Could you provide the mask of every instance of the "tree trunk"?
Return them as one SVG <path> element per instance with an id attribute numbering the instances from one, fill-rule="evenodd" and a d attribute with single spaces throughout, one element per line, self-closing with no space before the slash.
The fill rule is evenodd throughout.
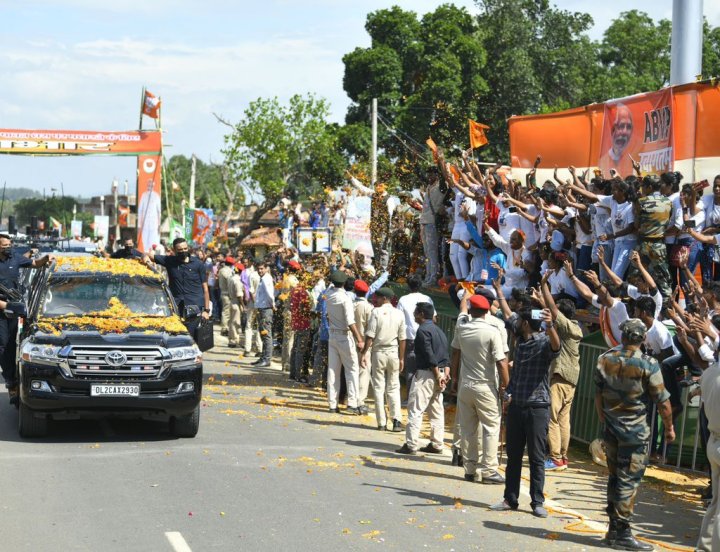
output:
<path id="1" fill-rule="evenodd" d="M 269 211 L 275 207 L 279 200 L 279 197 L 274 197 L 270 198 L 266 198 L 264 202 L 257 208 L 247 226 L 238 236 L 238 244 L 254 230 L 260 226 L 260 219 Z"/>

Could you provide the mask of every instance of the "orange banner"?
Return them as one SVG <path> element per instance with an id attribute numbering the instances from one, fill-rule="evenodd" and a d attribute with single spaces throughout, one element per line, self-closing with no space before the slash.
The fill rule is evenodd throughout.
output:
<path id="1" fill-rule="evenodd" d="M 157 155 L 146 156 L 141 154 L 138 158 L 137 213 L 137 223 L 138 249 L 143 252 L 148 252 L 154 244 L 158 244 L 160 237 L 161 215 L 161 156 Z"/>
<path id="2" fill-rule="evenodd" d="M 643 172 L 658 172 L 670 168 L 682 171 L 686 179 L 712 179 L 720 170 L 720 125 L 716 124 L 720 117 L 720 87 L 716 81 L 678 86 L 668 89 L 549 114 L 511 117 L 509 123 L 512 168 L 531 169 L 537 154 L 543 157 L 539 169 L 551 170 L 555 167 L 602 167 L 606 172 L 612 165 L 623 177 L 632 174 L 632 168 L 628 153 L 640 164 Z"/>
<path id="3" fill-rule="evenodd" d="M 0 129 L 0 153 L 9 154 L 54 155 L 127 155 L 159 154 L 161 150 L 161 131 L 85 131 Z"/>
<path id="4" fill-rule="evenodd" d="M 632 159 L 639 163 L 643 174 L 657 174 L 672 170 L 674 159 L 673 142 L 672 89 L 668 88 L 657 92 L 633 96 L 619 100 L 605 103 L 602 136 L 598 158 L 598 167 L 608 174 L 610 169 L 615 169 L 622 177 L 633 173 Z"/>

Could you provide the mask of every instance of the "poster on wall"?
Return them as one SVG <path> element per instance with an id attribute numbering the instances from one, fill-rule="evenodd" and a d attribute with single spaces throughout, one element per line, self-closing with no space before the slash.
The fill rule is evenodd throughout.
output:
<path id="1" fill-rule="evenodd" d="M 371 198 L 366 196 L 356 196 L 347 198 L 346 219 L 344 231 L 342 247 L 351 251 L 359 250 L 367 257 L 373 257 L 373 249 L 371 243 L 370 229 L 371 211 Z"/>
<path id="2" fill-rule="evenodd" d="M 615 169 L 622 178 L 633 173 L 632 159 L 640 164 L 641 174 L 658 174 L 672 170 L 674 161 L 673 140 L 672 109 L 673 101 L 671 88 L 656 92 L 637 95 L 605 103 L 604 109 L 604 120 L 599 157 L 599 166 L 608 176 L 610 169 Z"/>
<path id="3" fill-rule="evenodd" d="M 138 204 L 137 208 L 138 236 L 138 251 L 148 252 L 154 244 L 158 244 L 160 239 L 161 213 L 162 206 L 161 197 L 161 157 L 157 155 L 147 156 L 142 154 L 138 159 L 138 181 L 137 190 Z"/>

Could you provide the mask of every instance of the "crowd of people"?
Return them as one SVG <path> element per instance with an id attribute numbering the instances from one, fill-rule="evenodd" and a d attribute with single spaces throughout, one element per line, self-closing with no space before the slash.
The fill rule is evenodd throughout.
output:
<path id="1" fill-rule="evenodd" d="M 636 494 L 650 455 L 662 457 L 675 438 L 674 423 L 683 408 L 681 389 L 687 385 L 702 396 L 701 432 L 712 470 L 711 501 L 698 545 L 699 550 L 720 549 L 717 508 L 720 473 L 720 414 L 707 400 L 720 390 L 717 374 L 720 334 L 720 175 L 713 181 L 711 194 L 703 194 L 704 183 L 685 183 L 677 171 L 656 175 L 626 175 L 567 171 L 568 178 L 536 183 L 534 167 L 521 183 L 499 165 L 484 169 L 464 153 L 461 165 L 447 164 L 441 152 L 418 199 L 406 193 L 390 214 L 387 190 L 382 186 L 359 190 L 372 198 L 373 214 L 370 229 L 374 255 L 343 250 L 338 239 L 332 253 L 300 256 L 295 248 L 285 246 L 258 260 L 245 251 L 197 252 L 203 258 L 207 297 L 195 300 L 217 317 L 229 345 L 257 355 L 256 366 L 269 366 L 276 346 L 288 378 L 326 391 L 329 411 L 336 414 L 344 396 L 348 414 L 368 414 L 367 398 L 372 391 L 377 429 L 406 433 L 398 454 L 443 453 L 445 425 L 444 393 L 457 395 L 451 463 L 463 468 L 466 481 L 505 486 L 496 510 L 517 510 L 523 454 L 529 455 L 531 512 L 545 518 L 544 472 L 569 468 L 570 412 L 580 372 L 579 344 L 589 325 L 598 324 L 611 350 L 601 356 L 594 374 L 597 414 L 605 426 L 603 439 L 609 472 L 606 510 L 611 521 L 605 543 L 628 550 L 648 550 L 653 547 L 633 537 L 630 526 Z M 459 310 L 452 340 L 435 324 L 436 310 L 427 288 L 445 289 Z M 308 219 L 319 226 L 343 224 L 343 206 L 317 203 Z M 504 478 L 497 470 L 501 420 L 505 421 L 507 464 Z M 387 281 L 405 278 L 409 292 L 398 299 Z M 420 425 L 426 413 L 431 427 L 429 443 L 420 447 Z M 407 424 L 402 426 L 401 381 L 407 384 Z M 185 240 L 175 240 L 175 254 L 187 251 Z M 280 212 L 285 221 L 298 213 L 282 206 Z M 407 243 L 423 248 L 421 253 L 409 255 Z M 585 309 L 584 324 L 578 323 L 577 309 Z M 154 257 L 168 266 L 168 255 Z"/>

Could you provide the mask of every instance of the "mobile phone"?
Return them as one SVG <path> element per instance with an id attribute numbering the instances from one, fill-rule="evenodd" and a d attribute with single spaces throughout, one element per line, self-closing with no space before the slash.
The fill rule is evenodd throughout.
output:
<path id="1" fill-rule="evenodd" d="M 709 181 L 706 179 L 703 180 L 694 184 L 693 187 L 697 190 L 701 190 L 706 188 L 709 187 Z"/>
<path id="2" fill-rule="evenodd" d="M 517 210 L 516 206 L 510 206 L 508 209 L 509 212 L 511 213 L 515 213 Z"/>
<path id="3" fill-rule="evenodd" d="M 696 221 L 694 220 L 687 220 L 689 221 L 685 221 L 684 226 L 687 228 L 695 228 L 696 226 Z"/>
<path id="4" fill-rule="evenodd" d="M 542 310 L 538 309 L 532 309 L 531 314 L 532 320 L 542 320 Z"/>

